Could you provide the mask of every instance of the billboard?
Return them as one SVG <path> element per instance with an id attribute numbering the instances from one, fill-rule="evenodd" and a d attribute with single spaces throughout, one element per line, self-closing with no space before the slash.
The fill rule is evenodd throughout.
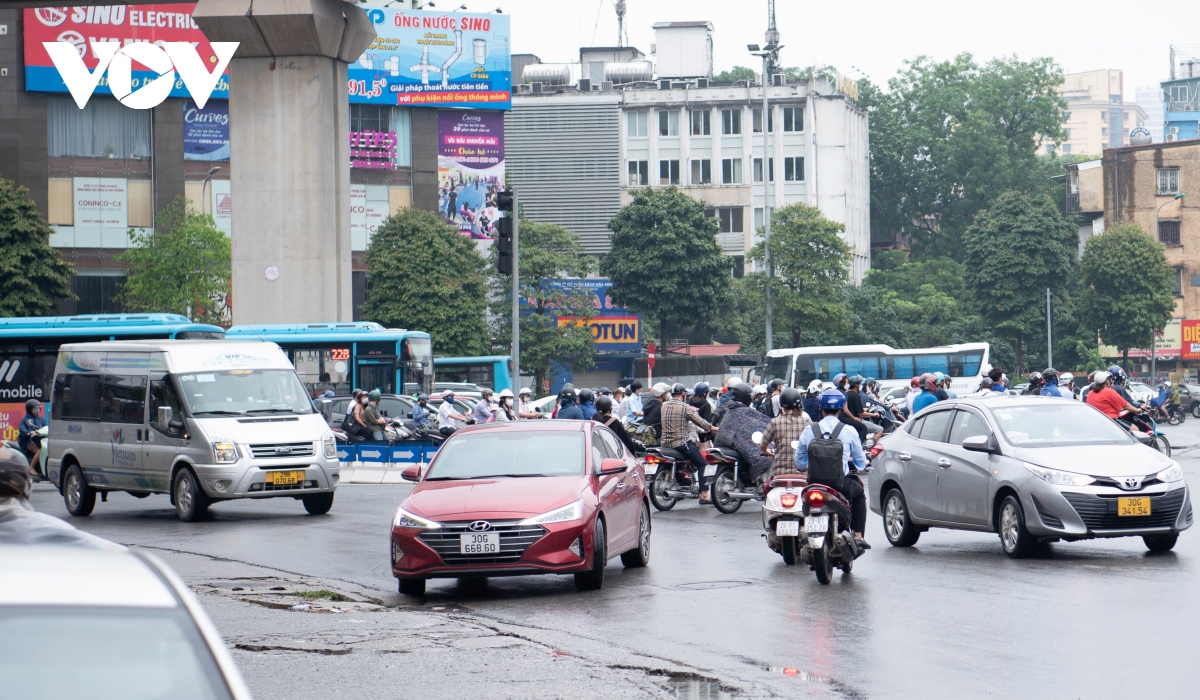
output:
<path id="1" fill-rule="evenodd" d="M 111 5 L 68 7 L 64 6 L 24 9 L 24 51 L 26 90 L 33 92 L 70 92 L 42 42 L 67 42 L 75 47 L 89 71 L 94 71 L 100 61 L 91 47 L 92 42 L 115 42 L 123 46 L 141 42 L 150 42 L 160 46 L 164 42 L 187 42 L 193 45 L 205 65 L 217 64 L 218 59 L 210 44 L 192 18 L 195 3 L 149 5 Z M 132 73 L 132 87 L 136 88 L 159 76 L 155 71 L 134 69 Z M 226 70 L 211 94 L 213 98 L 228 99 L 228 73 Z M 191 96 L 177 74 L 169 95 L 174 98 Z M 95 89 L 96 94 L 112 95 L 106 74 Z"/>
<path id="2" fill-rule="evenodd" d="M 201 110 L 190 97 L 185 103 L 184 112 L 184 159 L 189 160 L 216 161 L 226 161 L 230 159 L 229 130 L 229 110 L 227 101 L 210 101 Z"/>
<path id="3" fill-rule="evenodd" d="M 596 316 L 585 321 L 591 329 L 597 351 L 636 351 L 641 350 L 640 328 L 641 324 L 640 314 L 632 312 L 614 302 L 609 293 L 612 283 L 608 278 L 567 278 L 563 279 L 544 280 L 541 285 L 570 294 L 582 291 L 591 295 Z M 560 316 L 557 323 L 560 327 L 570 323 L 581 322 L 572 316 Z"/>
<path id="4" fill-rule="evenodd" d="M 439 210 L 446 219 L 463 233 L 476 240 L 493 240 L 496 235 L 495 221 L 501 216 L 496 206 L 496 193 L 505 189 L 504 137 L 503 112 L 443 110 L 438 112 L 438 176 Z"/>
<path id="5" fill-rule="evenodd" d="M 1189 359 L 1200 359 L 1200 339 L 1195 338 L 1196 330 L 1188 330 L 1190 324 L 1196 324 L 1200 322 L 1177 319 L 1171 319 L 1156 338 L 1154 354 L 1160 359 L 1174 358 Z M 1106 358 L 1117 358 L 1123 355 L 1116 347 L 1105 344 L 1102 339 L 1099 346 L 1099 356 Z M 1131 358 L 1148 359 L 1153 355 L 1148 347 L 1144 349 L 1130 349 L 1127 355 Z M 1188 354 L 1189 347 L 1195 345 L 1197 352 L 1191 358 Z M 1187 339 L 1190 331 L 1193 339 L 1190 343 Z"/>
<path id="6" fill-rule="evenodd" d="M 1200 360 L 1200 320 L 1181 320 L 1181 359 L 1186 360 Z"/>
<path id="7" fill-rule="evenodd" d="M 507 110 L 511 109 L 511 67 L 509 17 L 503 14 L 453 13 L 390 8 L 373 8 L 367 11 L 378 36 L 357 61 L 349 65 L 349 98 L 352 103 Z"/>

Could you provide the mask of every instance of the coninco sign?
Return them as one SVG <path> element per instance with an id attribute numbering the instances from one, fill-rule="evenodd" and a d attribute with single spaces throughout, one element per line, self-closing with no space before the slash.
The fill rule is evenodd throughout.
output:
<path id="1" fill-rule="evenodd" d="M 108 87 L 122 104 L 135 109 L 148 109 L 157 106 L 169 96 L 176 81 L 176 72 L 198 107 L 202 109 L 211 95 L 239 44 L 235 42 L 212 42 L 211 46 L 218 61 L 211 72 L 206 68 L 195 47 L 189 42 L 163 42 L 161 48 L 155 44 L 140 42 L 122 46 L 116 42 L 90 42 L 91 49 L 98 62 L 94 70 L 89 71 L 76 47 L 69 42 L 43 42 L 43 46 L 79 107 L 83 109 L 108 69 Z M 158 75 L 141 81 L 132 76 L 134 61 Z"/>

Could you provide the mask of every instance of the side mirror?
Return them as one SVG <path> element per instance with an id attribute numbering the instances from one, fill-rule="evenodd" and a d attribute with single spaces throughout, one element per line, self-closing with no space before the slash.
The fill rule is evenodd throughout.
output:
<path id="1" fill-rule="evenodd" d="M 622 473 L 628 471 L 628 465 L 624 460 L 613 458 L 607 458 L 602 461 L 600 467 L 600 474 L 603 475 Z"/>
<path id="2" fill-rule="evenodd" d="M 169 428 L 174 418 L 173 415 L 173 409 L 168 406 L 162 406 L 157 409 L 157 422 L 159 426 L 165 427 Z"/>
<path id="3" fill-rule="evenodd" d="M 385 417 L 390 417 L 390 415 L 388 410 L 383 410 L 382 412 L 382 416 Z"/>
<path id="4" fill-rule="evenodd" d="M 327 422 L 332 422 L 332 416 L 333 412 L 332 405 L 333 402 L 329 399 L 322 399 L 318 401 L 318 410 Z"/>
<path id="5" fill-rule="evenodd" d="M 421 474 L 421 469 L 419 465 L 414 465 L 406 468 L 401 472 L 401 478 L 407 481 L 415 482 L 420 480 Z"/>
<path id="6" fill-rule="evenodd" d="M 994 436 L 988 435 L 979 435 L 969 437 L 963 440 L 962 447 L 969 451 L 988 453 L 999 453 L 999 448 L 995 441 Z"/>

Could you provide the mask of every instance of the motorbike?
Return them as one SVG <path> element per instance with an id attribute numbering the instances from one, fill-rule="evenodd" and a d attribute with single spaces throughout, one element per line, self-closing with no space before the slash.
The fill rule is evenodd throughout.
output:
<path id="1" fill-rule="evenodd" d="M 803 520 L 803 505 L 800 499 L 803 490 L 808 484 L 803 474 L 773 476 L 767 485 L 765 499 L 761 511 L 765 537 L 770 549 L 781 555 L 785 564 L 789 566 L 797 564 L 800 554 L 800 531 Z"/>
<path id="2" fill-rule="evenodd" d="M 713 504 L 720 513 L 731 514 L 739 510 L 744 501 L 751 500 L 764 501 L 765 495 L 752 478 L 749 466 L 742 461 L 739 453 L 735 449 L 720 447 L 713 447 L 703 452 L 709 464 L 705 470 L 705 478 L 711 478 L 710 495 Z"/>
<path id="3" fill-rule="evenodd" d="M 684 454 L 672 448 L 658 447 L 651 447 L 646 450 L 644 462 L 646 478 L 650 483 L 649 494 L 651 502 L 658 511 L 667 511 L 673 508 L 680 499 L 699 498 L 700 494 L 696 472 L 696 468 Z M 715 466 L 710 464 L 706 470 Z"/>
<path id="4" fill-rule="evenodd" d="M 1163 432 L 1157 428 L 1157 424 L 1147 411 L 1140 414 L 1133 414 L 1127 411 L 1121 411 L 1116 420 L 1126 428 L 1133 427 L 1135 431 L 1134 436 L 1142 443 L 1153 448 L 1168 457 L 1172 456 L 1172 449 L 1169 441 Z"/>
<path id="5" fill-rule="evenodd" d="M 844 574 L 850 574 L 854 561 L 865 551 L 859 549 L 850 526 L 850 503 L 835 489 L 819 484 L 810 484 L 801 492 L 800 499 L 802 506 L 804 535 L 799 555 L 801 561 L 810 565 L 820 583 L 827 584 L 831 583 L 833 568 L 840 568 Z"/>
<path id="6" fill-rule="evenodd" d="M 1168 418 L 1168 423 L 1171 425 L 1179 425 L 1183 423 L 1187 416 L 1187 412 L 1183 410 L 1179 404 L 1175 403 L 1169 403 L 1166 407 Z"/>

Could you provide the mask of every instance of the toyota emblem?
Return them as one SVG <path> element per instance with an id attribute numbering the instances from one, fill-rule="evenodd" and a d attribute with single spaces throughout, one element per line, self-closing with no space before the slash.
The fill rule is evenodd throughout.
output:
<path id="1" fill-rule="evenodd" d="M 1140 485 L 1141 479 L 1137 477 L 1125 477 L 1124 480 L 1124 488 L 1128 490 L 1132 490 L 1137 489 Z"/>
<path id="2" fill-rule="evenodd" d="M 475 532 L 482 532 L 490 530 L 492 527 L 491 522 L 479 520 L 481 521 L 474 521 L 468 525 L 468 530 Z"/>

